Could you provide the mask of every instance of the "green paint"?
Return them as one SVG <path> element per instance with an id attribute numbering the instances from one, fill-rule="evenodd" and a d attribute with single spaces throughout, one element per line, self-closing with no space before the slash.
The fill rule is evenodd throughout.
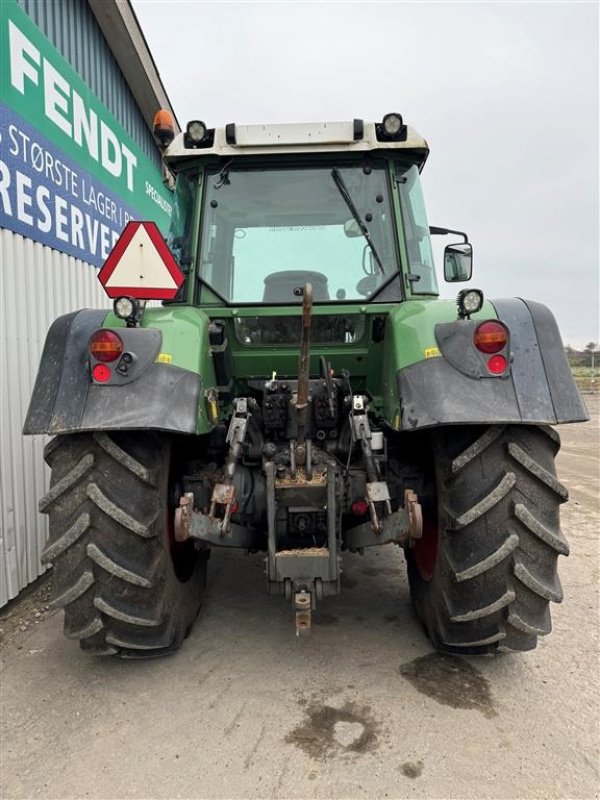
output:
<path id="1" fill-rule="evenodd" d="M 436 324 L 456 320 L 456 305 L 453 301 L 430 298 L 376 306 L 320 306 L 314 310 L 315 317 L 324 314 L 359 315 L 365 317 L 365 333 L 359 341 L 351 344 L 312 345 L 311 375 L 319 374 L 319 357 L 323 355 L 335 370 L 349 369 L 353 390 L 371 394 L 373 410 L 392 424 L 399 407 L 396 378 L 398 371 L 427 358 L 436 347 L 434 329 Z M 269 378 L 275 371 L 279 377 L 295 378 L 298 368 L 298 347 L 292 345 L 246 346 L 236 339 L 233 318 L 256 315 L 256 308 L 235 309 L 204 309 L 180 305 L 172 305 L 161 308 L 148 308 L 144 316 L 143 326 L 159 328 L 163 334 L 162 352 L 171 357 L 171 364 L 199 374 L 203 379 L 203 390 L 216 385 L 208 338 L 208 325 L 211 318 L 225 319 L 232 356 L 237 393 L 243 395 L 247 391 L 246 380 L 250 378 Z M 372 323 L 374 317 L 385 317 L 386 333 L 383 343 L 372 342 Z M 269 307 L 260 310 L 265 317 L 289 312 L 289 316 L 297 317 L 300 327 L 300 309 L 296 307 L 288 309 Z M 485 319 L 496 318 L 496 312 L 487 301 L 475 318 Z M 107 327 L 118 327 L 120 323 L 111 313 L 104 322 Z M 200 412 L 206 412 L 202 401 Z"/>
<path id="2" fill-rule="evenodd" d="M 431 297 L 407 301 L 397 305 L 390 313 L 388 334 L 386 338 L 385 354 L 381 368 L 382 382 L 381 391 L 383 398 L 383 412 L 386 419 L 392 423 L 399 409 L 399 402 L 396 377 L 399 370 L 426 359 L 433 349 L 437 348 L 434 332 L 436 324 L 457 320 L 457 307 L 454 301 Z M 491 303 L 485 301 L 481 311 L 473 315 L 473 319 L 496 319 L 497 315 Z"/>
<path id="3" fill-rule="evenodd" d="M 300 327 L 302 308 L 300 304 L 285 306 L 227 306 L 207 285 L 201 285 L 199 307 L 193 305 L 202 217 L 202 196 L 206 183 L 200 174 L 197 180 L 196 200 L 191 213 L 190 249 L 193 254 L 186 293 L 188 304 L 172 304 L 159 309 L 149 308 L 144 316 L 143 327 L 158 327 L 163 333 L 162 351 L 171 358 L 171 364 L 202 375 L 203 391 L 215 386 L 216 382 L 208 338 L 208 326 L 212 318 L 224 320 L 233 364 L 236 396 L 248 394 L 248 379 L 269 379 L 274 372 L 278 377 L 294 379 L 298 373 Z M 434 332 L 436 324 L 457 320 L 457 306 L 453 300 L 440 300 L 435 296 L 416 296 L 411 292 L 407 276 L 409 269 L 400 204 L 399 193 L 392 190 L 392 209 L 405 291 L 408 299 L 396 303 L 335 302 L 313 306 L 313 318 L 331 315 L 347 319 L 357 317 L 363 327 L 363 334 L 354 341 L 335 344 L 312 342 L 310 375 L 319 375 L 319 358 L 323 355 L 336 373 L 343 369 L 349 370 L 352 393 L 367 393 L 371 398 L 371 410 L 393 426 L 400 408 L 397 379 L 398 371 L 428 358 L 439 357 Z M 289 344 L 259 344 L 240 341 L 236 333 L 236 321 L 257 316 L 265 320 L 282 316 L 297 320 L 298 338 Z M 205 398 L 200 402 L 198 430 L 202 432 L 210 429 L 206 414 Z M 476 317 L 482 319 L 496 318 L 496 312 L 487 301 Z M 385 334 L 382 341 L 375 341 L 374 330 L 384 320 Z M 390 161 L 388 174 L 393 187 L 395 165 Z M 227 419 L 230 409 L 221 408 L 221 419 Z M 111 315 L 106 324 L 110 325 L 116 320 Z"/>
<path id="4" fill-rule="evenodd" d="M 209 348 L 208 331 L 209 319 L 205 312 L 198 308 L 180 305 L 173 305 L 154 308 L 147 308 L 144 314 L 142 327 L 157 328 L 162 332 L 162 343 L 159 357 L 166 357 L 170 366 L 179 367 L 199 375 L 202 379 L 200 401 L 198 411 L 198 422 L 197 433 L 201 434 L 209 432 L 213 426 L 208 419 L 204 394 L 206 390 L 216 386 L 214 368 Z M 117 329 L 125 326 L 124 321 L 119 319 L 111 311 L 104 321 L 103 327 Z"/>
<path id="5" fill-rule="evenodd" d="M 209 318 L 204 311 L 198 308 L 179 304 L 147 308 L 143 317 L 142 328 L 160 328 L 163 338 L 161 352 L 171 356 L 171 364 L 201 375 L 207 380 L 207 358 L 210 362 L 208 335 Z M 125 323 L 111 312 L 106 317 L 103 327 L 113 328 L 124 327 Z M 209 372 L 214 383 L 214 371 L 211 366 Z M 209 379 L 206 385 L 212 385 Z"/>

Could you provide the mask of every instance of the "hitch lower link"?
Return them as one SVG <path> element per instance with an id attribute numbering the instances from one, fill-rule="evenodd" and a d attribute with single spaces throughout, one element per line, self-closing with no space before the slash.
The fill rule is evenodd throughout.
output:
<path id="1" fill-rule="evenodd" d="M 356 394 L 352 399 L 350 418 L 353 441 L 360 444 L 367 476 L 366 491 L 366 500 L 369 508 L 370 522 L 357 526 L 346 533 L 345 545 L 351 550 L 358 550 L 365 547 L 390 543 L 402 544 L 407 540 L 422 538 L 422 512 L 417 496 L 413 490 L 407 489 L 404 494 L 404 506 L 392 513 L 390 492 L 386 481 L 382 480 L 377 460 L 373 452 L 372 443 L 373 437 L 368 417 L 366 398 Z"/>
<path id="2" fill-rule="evenodd" d="M 223 514 L 221 526 L 224 533 L 228 532 L 229 522 L 235 501 L 233 481 L 237 463 L 241 455 L 249 420 L 251 415 L 248 409 L 248 398 L 240 398 L 235 401 L 235 409 L 229 425 L 226 441 L 229 447 L 225 468 L 225 474 L 223 482 L 216 484 L 213 489 L 208 516 L 212 519 L 216 518 L 215 513 L 218 507 L 223 509 Z"/>
<path id="3" fill-rule="evenodd" d="M 200 515 L 193 512 L 194 493 L 186 493 L 180 499 L 180 504 L 175 513 L 174 533 L 176 541 L 184 541 L 191 537 L 205 539 L 207 544 L 221 544 L 220 540 L 234 528 L 236 535 L 231 543 L 234 547 L 253 547 L 253 538 L 241 526 L 232 526 L 230 522 L 231 515 L 235 512 L 235 500 L 234 477 L 237 464 L 241 454 L 247 431 L 250 415 L 247 398 L 238 398 L 235 403 L 235 409 L 229 425 L 226 441 L 229 445 L 223 480 L 215 485 L 212 492 L 208 514 Z M 222 515 L 216 513 L 222 510 Z"/>

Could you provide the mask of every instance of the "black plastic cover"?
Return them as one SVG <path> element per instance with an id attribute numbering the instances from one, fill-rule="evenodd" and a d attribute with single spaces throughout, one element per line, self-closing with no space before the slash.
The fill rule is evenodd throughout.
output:
<path id="1" fill-rule="evenodd" d="M 201 381 L 198 375 L 183 369 L 156 362 L 134 382 L 121 386 L 110 386 L 95 384 L 90 387 L 78 430 L 154 429 L 180 433 L 195 434 L 197 427 L 197 418 Z M 61 433 L 66 431 L 56 426 L 49 433 Z"/>
<path id="2" fill-rule="evenodd" d="M 512 380 L 477 380 L 459 372 L 442 356 L 424 360 L 398 372 L 398 384 L 401 406 L 401 430 L 412 430 L 450 424 L 481 424 L 522 421 Z M 538 420 L 543 423 L 549 420 Z"/>
<path id="3" fill-rule="evenodd" d="M 85 309 L 59 317 L 51 326 L 48 332 L 23 430 L 23 434 L 35 434 L 48 433 L 59 418 L 68 429 L 77 429 L 91 382 L 89 374 L 87 345 L 92 332 L 101 327 L 108 310 L 89 310 Z"/>
<path id="4" fill-rule="evenodd" d="M 117 328 L 108 330 L 113 330 L 121 338 L 124 348 L 123 354 L 118 361 L 110 365 L 112 369 L 112 375 L 104 385 L 123 385 L 137 380 L 145 370 L 151 367 L 159 354 L 162 341 L 162 332 L 155 328 Z M 91 368 L 99 362 L 90 355 Z"/>
<path id="5" fill-rule="evenodd" d="M 490 356 L 481 352 L 474 346 L 473 339 L 477 327 L 481 324 L 481 320 L 457 320 L 453 322 L 436 324 L 434 332 L 437 344 L 443 356 L 456 369 L 471 378 L 496 380 L 501 379 L 505 375 L 491 375 L 487 367 L 487 360 Z M 506 347 L 499 351 L 506 356 Z"/>
<path id="6" fill-rule="evenodd" d="M 533 301 L 523 300 L 531 315 L 537 338 L 555 412 L 556 418 L 558 423 L 589 419 L 589 415 L 582 399 L 574 383 L 565 350 L 556 321 L 551 311 L 544 305 Z"/>
<path id="7" fill-rule="evenodd" d="M 477 362 L 469 355 L 474 348 L 467 335 L 469 325 L 462 321 L 443 324 L 443 336 L 437 338 L 443 357 L 430 358 L 400 370 L 397 377 L 401 408 L 401 430 L 411 430 L 450 424 L 485 424 L 502 423 L 551 424 L 584 421 L 590 418 L 573 379 L 555 320 L 549 309 L 538 303 L 514 298 L 492 301 L 500 320 L 509 328 L 511 369 L 508 379 L 483 379 Z M 459 348 L 464 348 L 465 359 L 460 370 L 456 366 Z"/>
<path id="8" fill-rule="evenodd" d="M 88 343 L 91 334 L 103 325 L 107 310 L 82 310 L 58 318 L 49 329 L 23 432 L 27 434 L 59 434 L 85 430 L 120 429 L 156 429 L 184 433 L 196 433 L 201 380 L 197 374 L 169 365 L 150 361 L 126 385 L 106 385 L 94 384 L 90 373 Z M 148 333 L 148 353 L 155 351 L 160 343 L 160 332 L 145 328 Z M 130 345 L 133 337 L 127 337 L 127 329 L 118 329 Z M 138 340 L 144 329 L 134 334 Z"/>

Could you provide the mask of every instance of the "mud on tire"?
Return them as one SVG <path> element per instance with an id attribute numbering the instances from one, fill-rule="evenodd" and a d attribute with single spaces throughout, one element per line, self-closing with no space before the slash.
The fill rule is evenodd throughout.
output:
<path id="1" fill-rule="evenodd" d="M 447 428 L 434 433 L 438 493 L 437 520 L 429 539 L 406 551 L 412 602 L 418 616 L 436 647 L 447 652 L 470 654 L 507 650 L 516 651 L 534 649 L 538 637 L 551 631 L 550 602 L 561 602 L 563 594 L 557 573 L 557 555 L 568 555 L 569 547 L 559 525 L 559 507 L 568 497 L 567 489 L 555 478 L 554 458 L 561 444 L 557 433 L 549 427 L 527 426 L 493 426 L 488 428 Z M 422 567 L 428 560 L 432 567 L 430 574 Z M 435 565 L 431 559 L 432 546 L 436 552 Z"/>
<path id="2" fill-rule="evenodd" d="M 82 649 L 93 654 L 126 657 L 146 657 L 170 653 L 179 647 L 198 613 L 205 580 L 206 563 L 204 554 L 173 542 L 169 534 L 169 485 L 170 442 L 168 438 L 154 433 L 100 433 L 57 436 L 46 448 L 45 457 L 52 470 L 50 489 L 40 503 L 40 511 L 49 515 L 50 535 L 41 560 L 54 565 L 52 605 L 65 608 L 64 631 L 67 637 L 78 640 Z"/>

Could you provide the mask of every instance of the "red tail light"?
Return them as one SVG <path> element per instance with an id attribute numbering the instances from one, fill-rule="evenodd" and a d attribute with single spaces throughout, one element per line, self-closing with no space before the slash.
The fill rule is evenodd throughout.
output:
<path id="1" fill-rule="evenodd" d="M 366 501 L 362 500 L 357 501 L 353 502 L 351 508 L 353 515 L 358 516 L 364 516 L 367 512 L 369 507 Z"/>
<path id="2" fill-rule="evenodd" d="M 498 353 L 505 347 L 508 341 L 508 331 L 501 323 L 493 321 L 489 321 L 481 324 L 476 328 L 474 335 L 474 343 L 476 348 L 481 352 L 488 354 Z"/>
<path id="3" fill-rule="evenodd" d="M 101 383 L 107 382 L 110 378 L 112 373 L 110 368 L 104 364 L 96 364 L 92 371 L 92 375 L 95 381 Z"/>
<path id="4" fill-rule="evenodd" d="M 112 331 L 108 330 L 98 330 L 90 337 L 89 348 L 90 352 L 96 360 L 103 362 L 112 362 L 119 358 L 124 349 L 123 343 L 120 337 Z"/>
<path id="5" fill-rule="evenodd" d="M 507 366 L 507 360 L 501 353 L 496 355 L 492 355 L 488 360 L 487 365 L 489 371 L 494 374 L 501 374 L 506 370 Z"/>

